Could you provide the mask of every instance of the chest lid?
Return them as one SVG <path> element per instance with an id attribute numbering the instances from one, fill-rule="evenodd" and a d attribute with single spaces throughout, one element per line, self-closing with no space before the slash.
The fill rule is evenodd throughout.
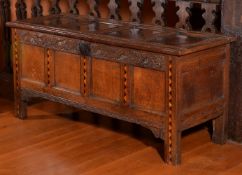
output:
<path id="1" fill-rule="evenodd" d="M 88 41 L 118 46 L 161 53 L 180 56 L 203 50 L 232 42 L 233 38 L 211 33 L 189 32 L 171 28 L 151 25 L 147 25 L 109 20 L 90 17 L 65 14 L 59 15 L 52 15 L 41 17 L 12 22 L 8 22 L 7 26 L 14 28 L 17 28 L 56 35 L 64 36 Z"/>

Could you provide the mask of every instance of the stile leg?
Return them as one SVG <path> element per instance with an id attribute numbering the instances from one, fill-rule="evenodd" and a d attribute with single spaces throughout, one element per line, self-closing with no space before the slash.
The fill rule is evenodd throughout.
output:
<path id="1" fill-rule="evenodd" d="M 179 165 L 181 162 L 181 132 L 174 132 L 176 133 L 172 133 L 171 137 L 169 137 L 169 133 L 164 142 L 164 159 L 166 163 L 174 165 Z"/>
<path id="2" fill-rule="evenodd" d="M 226 111 L 224 114 L 217 118 L 213 120 L 213 126 L 212 141 L 217 144 L 225 144 L 227 139 L 227 117 L 228 115 Z"/>
<path id="3" fill-rule="evenodd" d="M 20 119 L 26 119 L 27 117 L 27 100 L 24 100 L 20 94 L 19 93 L 16 97 L 15 95 L 15 116 Z"/>

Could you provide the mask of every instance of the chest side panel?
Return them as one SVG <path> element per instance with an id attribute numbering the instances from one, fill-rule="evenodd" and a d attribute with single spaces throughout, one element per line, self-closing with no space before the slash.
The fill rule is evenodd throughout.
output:
<path id="1" fill-rule="evenodd" d="M 202 118 L 205 120 L 207 116 L 214 114 L 215 115 L 219 115 L 223 108 L 224 100 L 224 86 L 225 70 L 224 72 L 226 55 L 225 54 L 225 47 L 220 47 L 214 48 L 209 50 L 190 55 L 181 62 L 180 62 L 178 70 L 179 78 L 178 82 L 179 86 L 179 110 L 181 114 L 181 118 L 185 127 L 195 124 L 196 120 L 202 120 Z"/>

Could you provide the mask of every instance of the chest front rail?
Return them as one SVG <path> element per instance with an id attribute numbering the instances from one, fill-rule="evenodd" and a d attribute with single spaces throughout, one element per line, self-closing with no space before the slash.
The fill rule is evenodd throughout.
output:
<path id="1" fill-rule="evenodd" d="M 155 136 L 164 140 L 164 158 L 167 163 L 179 164 L 181 160 L 181 152 L 180 148 L 181 136 L 182 131 L 209 120 L 213 120 L 214 124 L 213 141 L 217 143 L 224 143 L 226 139 L 226 131 L 228 88 L 229 46 L 221 46 L 203 51 L 180 57 L 121 47 L 115 47 L 111 45 L 94 43 L 79 40 L 70 38 L 43 33 L 27 31 L 19 29 L 13 29 L 14 37 L 14 71 L 15 93 L 15 112 L 18 117 L 22 119 L 26 118 L 27 114 L 27 102 L 33 97 L 41 97 L 50 100 L 93 112 L 116 118 L 141 125 L 151 130 Z"/>

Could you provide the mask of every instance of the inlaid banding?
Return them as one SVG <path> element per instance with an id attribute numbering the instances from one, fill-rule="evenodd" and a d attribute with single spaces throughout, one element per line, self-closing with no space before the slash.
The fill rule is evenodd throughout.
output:
<path id="1" fill-rule="evenodd" d="M 85 95 L 86 97 L 87 93 L 87 59 L 85 56 L 83 59 L 83 95 Z"/>
<path id="2" fill-rule="evenodd" d="M 123 67 L 123 91 L 124 89 L 123 94 L 123 103 L 126 104 L 128 103 L 128 67 L 129 66 L 125 65 Z"/>
<path id="3" fill-rule="evenodd" d="M 168 87 L 169 94 L 168 101 L 169 99 L 168 105 L 169 109 L 168 124 L 168 163 L 172 163 L 172 126 L 173 110 L 173 98 L 172 93 L 173 89 L 172 78 L 173 78 L 172 71 L 172 61 L 170 58 L 169 63 L 169 70 L 168 74 L 169 80 L 169 89 Z"/>
<path id="4" fill-rule="evenodd" d="M 51 87 L 51 56 L 50 49 L 47 49 L 47 86 L 50 87 Z"/>

